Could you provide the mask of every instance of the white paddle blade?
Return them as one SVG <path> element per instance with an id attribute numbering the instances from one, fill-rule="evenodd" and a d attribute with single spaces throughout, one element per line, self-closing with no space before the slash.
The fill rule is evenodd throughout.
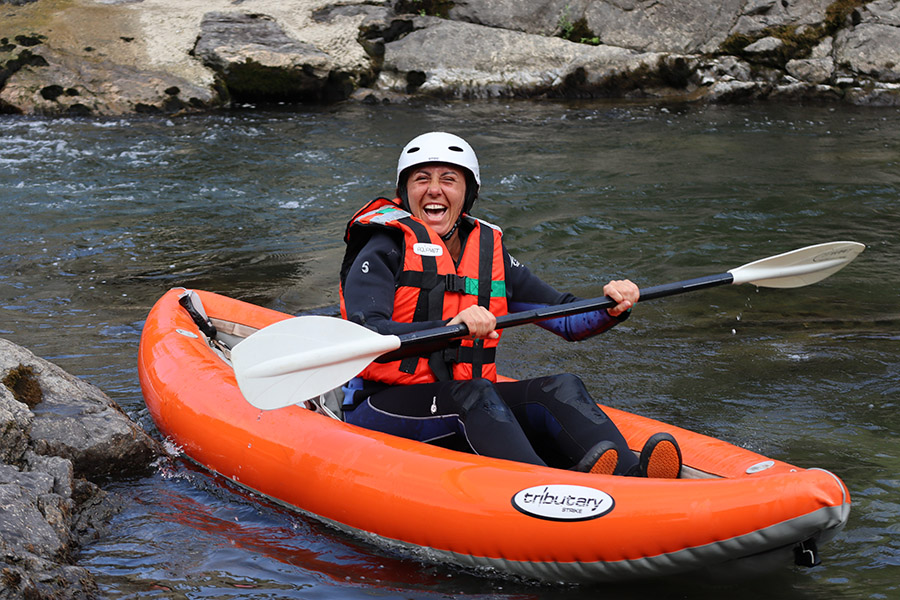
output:
<path id="1" fill-rule="evenodd" d="M 761 287 L 780 288 L 792 288 L 805 286 L 821 281 L 843 268 L 865 249 L 865 244 L 849 241 L 838 241 L 809 246 L 785 253 L 755 261 L 729 271 L 734 277 L 733 284 L 751 283 Z"/>
<path id="2" fill-rule="evenodd" d="M 396 336 L 385 336 L 343 319 L 321 316 L 302 316 L 276 323 L 253 334 L 233 348 L 232 361 L 239 388 L 250 404 L 264 410 L 277 409 L 304 401 L 335 388 L 355 376 L 377 357 L 400 346 L 400 339 Z"/>

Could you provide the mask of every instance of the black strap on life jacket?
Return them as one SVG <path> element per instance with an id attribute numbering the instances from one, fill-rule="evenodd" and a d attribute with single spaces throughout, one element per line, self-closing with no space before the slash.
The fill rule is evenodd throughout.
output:
<path id="1" fill-rule="evenodd" d="M 480 234 L 478 268 L 478 289 L 477 304 L 489 310 L 491 297 L 494 245 L 494 236 L 490 227 L 482 225 L 479 229 Z M 495 354 L 495 349 L 491 347 L 492 352 L 489 356 L 486 352 L 483 339 L 475 339 L 472 348 L 471 359 L 466 361 L 472 363 L 472 378 L 481 378 L 484 362 L 493 362 Z"/>
<path id="2" fill-rule="evenodd" d="M 422 266 L 422 272 L 413 272 L 405 271 L 401 273 L 399 283 L 406 286 L 417 287 L 421 290 L 418 296 L 413 316 L 413 321 L 440 321 L 443 317 L 443 300 L 446 287 L 444 278 L 438 275 L 437 260 L 434 256 L 421 256 Z M 443 350 L 430 354 L 428 361 L 430 368 L 438 380 L 452 380 L 452 374 L 443 355 Z M 406 216 L 398 221 L 410 228 L 419 243 L 432 243 L 426 226 Z M 411 374 L 415 372 L 419 358 L 415 356 L 402 359 L 399 368 L 402 372 Z"/>

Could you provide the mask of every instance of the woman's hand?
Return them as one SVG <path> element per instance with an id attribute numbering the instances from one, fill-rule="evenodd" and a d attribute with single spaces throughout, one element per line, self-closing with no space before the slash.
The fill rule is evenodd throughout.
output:
<path id="1" fill-rule="evenodd" d="M 614 307 L 606 309 L 611 317 L 617 317 L 631 309 L 638 300 L 640 296 L 640 291 L 637 285 L 629 280 L 613 280 L 604 286 L 603 293 L 618 304 Z"/>
<path id="2" fill-rule="evenodd" d="M 469 332 L 468 338 L 478 338 L 495 339 L 499 337 L 499 333 L 495 331 L 496 325 L 496 317 L 489 311 L 485 308 L 477 305 L 468 307 L 451 319 L 448 325 L 453 325 L 461 323 L 465 324 Z"/>

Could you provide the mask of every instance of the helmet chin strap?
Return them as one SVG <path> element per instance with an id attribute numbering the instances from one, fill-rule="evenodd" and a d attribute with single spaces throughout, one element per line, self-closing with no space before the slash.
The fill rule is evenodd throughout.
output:
<path id="1" fill-rule="evenodd" d="M 452 236 L 457 229 L 462 219 L 462 213 L 461 213 L 454 224 L 452 228 L 444 235 L 440 236 L 443 241 L 448 241 Z"/>

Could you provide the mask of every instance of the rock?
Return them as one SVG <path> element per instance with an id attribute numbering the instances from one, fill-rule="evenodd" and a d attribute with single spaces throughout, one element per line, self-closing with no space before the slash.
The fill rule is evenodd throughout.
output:
<path id="1" fill-rule="evenodd" d="M 768 86 L 755 82 L 731 80 L 718 80 L 708 87 L 706 94 L 707 99 L 732 103 L 738 103 L 751 101 L 767 95 L 770 89 Z"/>
<path id="2" fill-rule="evenodd" d="M 326 96 L 329 77 L 334 66 L 329 56 L 312 45 L 292 39 L 275 20 L 266 15 L 237 12 L 213 12 L 205 14 L 200 24 L 200 34 L 192 52 L 205 64 L 220 74 L 231 95 L 237 101 L 321 100 Z"/>
<path id="3" fill-rule="evenodd" d="M 0 530 L 0 575 L 4 584 L 0 591 L 0 598 L 96 598 L 97 589 L 93 578 L 87 570 L 67 563 L 72 559 L 73 539 L 70 527 L 74 504 L 71 499 L 60 496 L 55 490 L 58 483 L 53 476 L 37 471 L 21 471 L 10 465 L 0 464 Z"/>
<path id="4" fill-rule="evenodd" d="M 778 11 L 777 7 L 779 4 L 778 0 L 750 0 L 744 5 L 742 14 L 746 16 L 755 16 L 769 14 L 774 10 Z"/>
<path id="5" fill-rule="evenodd" d="M 222 104 L 209 76 L 207 80 L 195 79 L 192 72 L 178 73 L 167 67 L 158 69 L 151 66 L 153 62 L 143 55 L 143 34 L 133 12 L 126 8 L 108 4 L 86 6 L 75 3 L 60 5 L 37 2 L 0 16 L 9 35 L 0 40 L 0 112 L 54 115 L 102 114 L 107 115 L 140 112 L 159 112 L 172 113 L 187 110 L 207 110 Z"/>
<path id="6" fill-rule="evenodd" d="M 0 340 L 0 495 L 0 600 L 11 598 L 93 598 L 97 596 L 96 584 L 88 571 L 70 564 L 78 546 L 97 537 L 107 521 L 120 507 L 120 500 L 109 495 L 84 477 L 105 478 L 139 473 L 149 468 L 149 462 L 162 452 L 160 446 L 131 422 L 106 395 L 96 388 L 73 377 L 51 363 L 4 339 Z"/>
<path id="7" fill-rule="evenodd" d="M 878 0 L 863 7 L 854 20 L 857 24 L 839 31 L 834 40 L 834 51 L 835 61 L 841 66 L 856 75 L 883 82 L 893 83 L 900 82 L 900 4 L 886 0 Z"/>
<path id="8" fill-rule="evenodd" d="M 726 38 L 735 15 L 740 9 L 744 0 L 720 0 L 716 2 L 701 0 L 611 0 L 603 2 L 589 2 L 585 10 L 586 26 L 605 44 L 624 47 L 645 52 L 663 52 L 683 54 L 698 54 L 714 52 Z"/>
<path id="9" fill-rule="evenodd" d="M 150 462 L 161 453 L 158 444 L 131 421 L 116 404 L 98 389 L 70 375 L 55 365 L 4 339 L 0 339 L 0 378 L 5 380 L 12 372 L 19 372 L 26 381 L 36 382 L 42 398 L 31 407 L 34 414 L 30 435 L 32 447 L 37 454 L 62 457 L 71 460 L 77 476 L 91 479 L 145 472 Z"/>
<path id="10" fill-rule="evenodd" d="M 0 385 L 0 461 L 13 464 L 21 462 L 27 449 L 33 415 L 25 404 L 16 400 L 7 385 Z"/>
<path id="11" fill-rule="evenodd" d="M 576 0 L 546 0 L 524 3 L 517 0 L 463 0 L 455 2 L 449 14 L 452 18 L 497 28 L 501 28 L 548 36 L 555 35 L 576 42 L 596 39 L 597 43 L 644 52 L 697 53 L 714 51 L 725 38 L 733 20 L 733 14 L 739 10 L 743 0 L 726 0 L 716 3 L 700 0 L 663 1 L 653 0 L 614 0 L 602 1 Z"/>
<path id="12" fill-rule="evenodd" d="M 785 66 L 785 71 L 791 76 L 801 81 L 814 84 L 824 84 L 833 80 L 835 65 L 832 55 L 833 45 L 833 38 L 827 36 L 811 50 L 808 58 L 789 60 Z M 838 90 L 830 90 L 827 94 L 834 95 Z M 815 89 L 825 91 L 817 85 Z"/>
<path id="13" fill-rule="evenodd" d="M 326 23 L 330 24 L 342 18 L 358 18 L 358 41 L 371 60 L 371 72 L 367 72 L 360 80 L 360 86 L 369 85 L 374 78 L 377 71 L 381 69 L 385 43 L 393 41 L 413 30 L 411 18 L 396 15 L 390 8 L 382 6 L 358 5 L 334 5 L 313 12 L 313 21 L 320 23 Z"/>
<path id="14" fill-rule="evenodd" d="M 774 86 L 769 93 L 767 99 L 796 102 L 800 101 L 827 100 L 837 101 L 841 99 L 841 91 L 829 85 L 819 85 L 807 82 L 797 81 L 786 81 Z"/>
<path id="15" fill-rule="evenodd" d="M 526 3 L 519 0 L 456 0 L 448 13 L 451 19 L 492 27 L 546 36 L 560 35 L 567 26 L 572 25 L 584 16 L 585 1 L 553 0 L 532 0 Z"/>
<path id="16" fill-rule="evenodd" d="M 0 42 L 0 112 L 55 115 L 192 112 L 245 102 L 328 102 L 350 98 L 363 102 L 401 101 L 417 95 L 464 97 L 557 95 L 620 97 L 635 96 L 726 101 L 744 87 L 754 100 L 769 97 L 773 89 L 791 90 L 856 103 L 890 103 L 896 94 L 886 85 L 899 82 L 900 10 L 894 0 L 876 0 L 863 4 L 818 0 L 503 0 L 298 0 L 287 4 L 276 0 L 197 0 L 80 0 L 76 2 L 4 2 L 1 17 L 5 26 Z M 731 78 L 718 82 L 705 64 L 730 54 L 755 66 L 746 86 L 736 86 Z"/>
<path id="17" fill-rule="evenodd" d="M 0 506 L 5 507 L 0 516 L 0 539 L 4 540 L 7 552 L 12 552 L 18 555 L 30 553 L 51 558 L 58 558 L 64 551 L 69 531 L 59 526 L 61 520 L 58 515 L 51 515 L 49 522 L 41 506 L 54 505 L 58 511 L 64 500 L 57 496 L 58 501 L 51 500 L 53 483 L 53 477 L 39 472 L 22 472 L 9 465 L 0 464 Z"/>
<path id="18" fill-rule="evenodd" d="M 780 67 L 785 61 L 785 45 L 784 41 L 776 37 L 768 36 L 760 39 L 746 46 L 742 51 L 742 55 L 756 63 L 771 66 Z"/>
<path id="19" fill-rule="evenodd" d="M 710 59 L 700 64 L 696 70 L 696 75 L 699 85 L 706 86 L 711 86 L 719 82 L 731 82 L 735 81 L 748 83 L 752 82 L 753 72 L 751 65 L 745 61 L 733 56 L 724 56 Z"/>
<path id="20" fill-rule="evenodd" d="M 53 482 L 52 492 L 63 499 L 71 499 L 72 493 L 74 482 L 74 469 L 70 460 L 56 456 L 45 456 L 37 454 L 32 451 L 28 451 L 25 462 L 26 470 L 44 473 L 50 476 Z"/>
<path id="21" fill-rule="evenodd" d="M 760 55 L 774 52 L 780 49 L 784 46 L 784 42 L 778 38 L 769 36 L 760 39 L 744 48 L 744 52 L 747 54 L 760 54 Z"/>
<path id="22" fill-rule="evenodd" d="M 199 34 L 191 53 L 219 75 L 229 95 L 237 102 L 260 101 L 320 102 L 346 99 L 355 88 L 370 83 L 374 77 L 371 60 L 361 39 L 363 28 L 373 28 L 373 20 L 383 19 L 386 9 L 374 6 L 344 6 L 319 10 L 313 16 L 313 8 L 319 8 L 315 3 L 307 2 L 299 8 L 306 19 L 298 19 L 296 15 L 288 16 L 289 7 L 277 7 L 277 3 L 271 3 L 272 14 L 236 10 L 206 12 L 199 23 Z M 294 20 L 306 25 L 301 29 L 289 26 Z"/>
<path id="23" fill-rule="evenodd" d="M 824 58 L 802 59 L 789 60 L 785 67 L 786 71 L 794 77 L 805 82 L 816 84 L 821 84 L 830 81 L 834 70 L 834 61 L 829 57 Z"/>
<path id="24" fill-rule="evenodd" d="M 892 107 L 900 106 L 900 84 L 877 83 L 873 83 L 865 87 L 855 86 L 846 89 L 844 99 L 856 105 Z"/>
<path id="25" fill-rule="evenodd" d="M 738 3 L 737 18 L 728 34 L 756 36 L 765 35 L 765 32 L 788 26 L 799 27 L 806 25 L 814 25 L 823 23 L 826 18 L 826 10 L 835 0 L 793 0 L 789 2 L 784 0 L 751 0 L 745 4 Z"/>
<path id="26" fill-rule="evenodd" d="M 92 482 L 82 479 L 73 481 L 72 492 L 72 498 L 76 508 L 70 523 L 70 531 L 74 544 L 79 546 L 100 538 L 105 531 L 110 519 L 123 509 L 123 501 L 121 497 L 104 491 Z"/>
<path id="27" fill-rule="evenodd" d="M 234 10 L 241 2 L 210 0 L 187 3 L 168 0 L 149 2 L 86 0 L 75 3 L 35 3 L 3 15 L 4 31 L 0 49 L 0 111 L 33 114 L 121 114 L 139 112 L 173 113 L 211 110 L 236 99 L 288 99 L 294 101 L 324 101 L 347 97 L 354 87 L 369 84 L 374 77 L 371 61 L 358 38 L 363 16 L 339 16 L 324 25 L 311 20 L 311 13 L 323 7 L 317 0 L 302 0 L 286 5 L 276 0 L 256 0 L 253 11 Z M 16 40 L 20 37 L 40 39 L 41 48 L 22 48 Z M 378 0 L 360 0 L 358 4 L 387 4 Z M 227 15 L 218 22 L 203 15 Z"/>
<path id="28" fill-rule="evenodd" d="M 409 99 L 408 95 L 387 90 L 378 90 L 371 88 L 359 88 L 351 94 L 350 99 L 367 105 L 381 104 L 400 103 Z"/>
<path id="29" fill-rule="evenodd" d="M 375 87 L 380 90 L 398 93 L 419 93 L 438 96 L 475 97 L 501 97 L 546 95 L 561 96 L 605 96 L 628 87 L 631 92 L 645 85 L 686 86 L 686 78 L 678 75 L 678 57 L 669 57 L 656 53 L 641 53 L 612 46 L 577 44 L 556 38 L 502 30 L 498 31 L 488 27 L 421 16 L 414 21 L 415 30 L 399 40 L 386 44 L 383 68 Z M 452 45 L 458 49 L 451 57 L 428 52 L 430 48 Z"/>
<path id="30" fill-rule="evenodd" d="M 211 88 L 203 87 L 169 73 L 133 68 L 90 53 L 68 54 L 44 46 L 19 53 L 19 61 L 24 54 L 28 57 L 24 64 L 8 77 L 6 85 L 0 94 L 0 104 L 24 113 L 50 115 L 114 115 L 128 113 L 175 113 L 187 110 L 209 109 L 221 105 L 222 101 Z"/>
<path id="31" fill-rule="evenodd" d="M 833 37 L 825 37 L 813 48 L 809 56 L 810 59 L 829 58 L 832 56 L 833 48 Z"/>

